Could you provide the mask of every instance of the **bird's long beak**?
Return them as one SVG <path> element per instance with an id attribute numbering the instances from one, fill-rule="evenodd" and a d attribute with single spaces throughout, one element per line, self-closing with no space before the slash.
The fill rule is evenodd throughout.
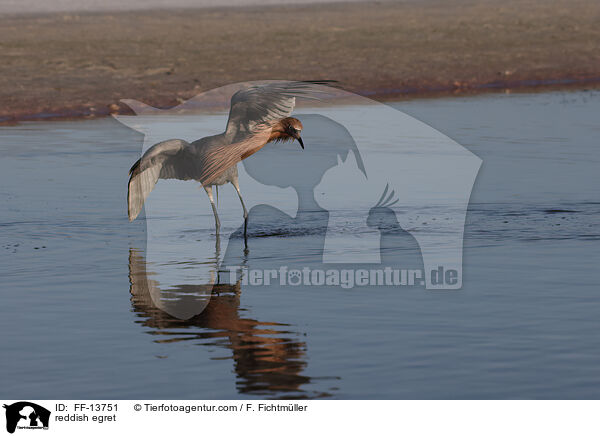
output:
<path id="1" fill-rule="evenodd" d="M 300 144 L 303 150 L 305 148 L 303 142 L 302 138 L 298 135 L 296 138 Z"/>

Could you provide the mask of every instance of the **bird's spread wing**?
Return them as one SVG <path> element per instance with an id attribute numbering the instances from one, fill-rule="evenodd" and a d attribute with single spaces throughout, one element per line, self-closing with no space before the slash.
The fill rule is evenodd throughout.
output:
<path id="1" fill-rule="evenodd" d="M 171 178 L 175 179 L 188 180 L 193 178 L 193 162 L 187 155 L 187 148 L 189 145 L 186 141 L 174 139 L 159 143 L 149 148 L 143 156 L 134 164 L 130 170 L 130 178 L 128 188 L 128 212 L 129 220 L 132 221 L 137 217 L 141 210 L 145 200 L 154 187 L 159 178 L 167 179 Z"/>
<path id="2" fill-rule="evenodd" d="M 236 92 L 231 99 L 231 104 L 226 131 L 226 136 L 235 143 L 243 140 L 244 136 L 254 134 L 255 130 L 261 126 L 271 124 L 291 115 L 295 105 L 295 97 L 316 98 L 317 93 L 324 92 L 319 90 L 317 85 L 330 84 L 330 81 L 309 81 L 305 82 L 295 81 L 282 81 L 253 86 Z"/>
<path id="3" fill-rule="evenodd" d="M 251 86 L 238 91 L 231 97 L 231 105 L 225 135 L 230 144 L 212 146 L 203 149 L 200 155 L 202 175 L 199 179 L 204 185 L 209 184 L 234 165 L 253 154 L 265 145 L 269 138 L 272 126 L 277 122 L 291 115 L 295 105 L 296 96 L 311 99 L 318 99 L 318 95 L 324 92 L 319 86 L 334 83 L 330 81 L 280 81 Z"/>

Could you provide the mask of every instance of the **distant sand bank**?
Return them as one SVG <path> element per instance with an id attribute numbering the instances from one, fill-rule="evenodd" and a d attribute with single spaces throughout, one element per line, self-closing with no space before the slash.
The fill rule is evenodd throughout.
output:
<path id="1" fill-rule="evenodd" d="M 336 79 L 345 89 L 377 98 L 420 96 L 436 93 L 459 93 L 542 85 L 595 86 L 600 80 L 600 3 L 596 0 L 530 0 L 482 1 L 458 0 L 452 2 L 431 0 L 423 2 L 331 4 L 132 12 L 59 13 L 50 15 L 0 16 L 0 121 L 105 115 L 113 111 L 127 111 L 118 101 L 123 98 L 133 98 L 158 106 L 174 105 L 204 90 L 235 82 L 264 79 Z"/>

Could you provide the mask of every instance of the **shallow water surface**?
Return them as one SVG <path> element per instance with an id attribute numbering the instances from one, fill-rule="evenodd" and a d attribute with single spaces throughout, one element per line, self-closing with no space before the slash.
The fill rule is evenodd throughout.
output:
<path id="1" fill-rule="evenodd" d="M 260 269 L 321 265 L 322 229 L 328 219 L 310 197 L 298 192 L 300 213 L 293 220 L 260 205 L 251 212 L 262 225 L 250 226 L 249 251 L 245 253 L 233 213 L 230 242 L 214 249 L 215 257 L 225 259 L 207 287 L 192 282 L 197 267 L 215 274 L 209 257 L 204 264 L 195 260 L 193 242 L 213 233 L 209 226 L 189 226 L 175 237 L 147 238 L 155 219 L 177 224 L 180 215 L 149 215 L 128 223 L 125 202 L 128 169 L 139 156 L 144 137 L 111 119 L 73 122 L 30 123 L 0 128 L 0 202 L 1 350 L 1 397 L 12 398 L 339 398 L 343 399 L 466 398 L 597 398 L 600 387 L 600 296 L 596 271 L 600 260 L 599 185 L 600 94 L 582 91 L 526 95 L 500 95 L 405 102 L 391 105 L 443 132 L 484 160 L 471 196 L 465 231 L 463 288 L 456 291 L 426 291 L 422 286 L 404 287 L 251 286 L 228 280 L 227 265 L 245 265 Z M 381 263 L 423 268 L 417 247 L 411 237 L 382 238 Z M 192 201 L 208 224 L 212 218 L 205 194 L 197 190 Z M 231 187 L 222 187 L 222 207 L 238 207 Z M 153 258 L 153 241 L 175 258 L 172 263 Z M 205 306 L 199 315 L 180 312 L 200 302 Z M 358 231 L 338 239 L 367 237 Z"/>

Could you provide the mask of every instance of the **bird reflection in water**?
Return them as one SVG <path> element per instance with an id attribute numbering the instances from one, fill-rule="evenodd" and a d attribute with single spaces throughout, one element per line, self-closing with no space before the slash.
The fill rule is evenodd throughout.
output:
<path id="1" fill-rule="evenodd" d="M 204 285 L 182 285 L 174 290 L 165 291 L 158 289 L 158 282 L 152 279 L 152 272 L 147 270 L 145 258 L 138 250 L 130 249 L 129 258 L 129 270 L 131 302 L 141 325 L 152 329 L 152 334 L 157 336 L 156 342 L 169 343 L 191 341 L 200 345 L 221 347 L 231 349 L 237 381 L 238 393 L 261 395 L 281 399 L 326 397 L 327 393 L 308 390 L 305 386 L 311 383 L 311 378 L 301 374 L 306 367 L 306 343 L 297 339 L 300 333 L 289 330 L 289 325 L 275 322 L 263 322 L 243 316 L 246 309 L 240 308 L 241 283 Z M 176 307 L 183 304 L 189 306 L 191 301 L 198 301 L 205 297 L 207 302 L 202 312 L 185 319 L 181 319 L 168 313 L 184 313 Z M 161 308 L 157 307 L 157 294 L 160 301 Z"/>

